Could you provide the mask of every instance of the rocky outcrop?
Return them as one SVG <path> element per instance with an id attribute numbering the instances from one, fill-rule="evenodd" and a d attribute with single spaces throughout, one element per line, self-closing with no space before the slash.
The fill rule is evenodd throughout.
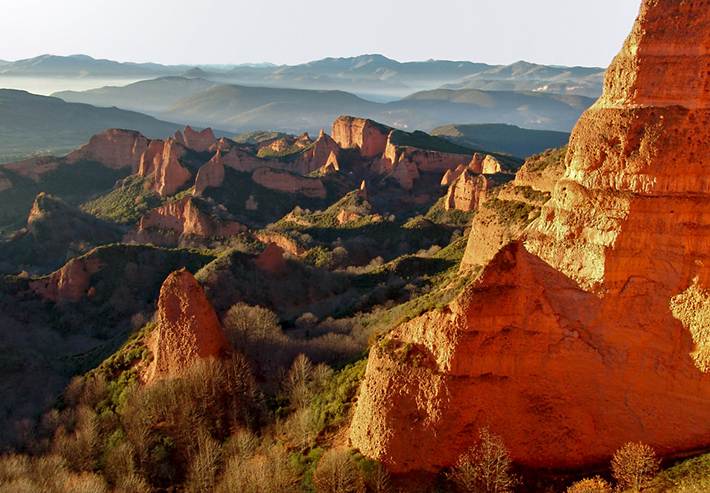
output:
<path id="1" fill-rule="evenodd" d="M 558 182 L 540 217 L 529 226 L 521 240 L 509 244 L 496 254 L 475 283 L 441 311 L 432 311 L 397 328 L 372 350 L 351 430 L 352 444 L 393 471 L 434 470 L 449 466 L 474 441 L 478 428 L 485 426 L 503 437 L 515 461 L 526 466 L 569 470 L 604 462 L 625 442 L 641 440 L 662 455 L 708 447 L 710 426 L 706 418 L 710 397 L 710 336 L 706 322 L 710 317 L 710 182 L 708 148 L 710 74 L 704 69 L 710 62 L 710 2 L 645 0 L 632 33 L 608 70 L 603 97 L 582 116 L 571 137 L 564 177 Z"/>
<path id="2" fill-rule="evenodd" d="M 445 210 L 457 210 L 467 212 L 473 211 L 478 209 L 480 204 L 489 199 L 489 190 L 499 184 L 483 174 L 477 175 L 466 169 L 461 175 L 450 187 L 444 202 Z"/>
<path id="3" fill-rule="evenodd" d="M 449 171 L 455 170 L 460 166 L 466 166 L 471 160 L 470 155 L 460 155 L 428 150 L 405 146 L 398 146 L 392 143 L 391 134 L 388 140 L 377 171 L 382 172 L 387 172 L 406 190 L 412 189 L 414 180 L 423 172 L 441 173 L 445 175 Z"/>
<path id="4" fill-rule="evenodd" d="M 331 152 L 325 165 L 321 167 L 318 171 L 323 174 L 326 175 L 332 174 L 340 170 L 340 167 L 335 152 Z"/>
<path id="5" fill-rule="evenodd" d="M 357 197 L 360 199 L 367 201 L 368 199 L 368 195 L 367 188 L 365 180 L 364 179 L 361 183 L 359 190 L 358 188 Z"/>
<path id="6" fill-rule="evenodd" d="M 246 231 L 247 227 L 236 221 L 220 220 L 208 213 L 202 212 L 192 197 L 185 197 L 180 200 L 171 202 L 153 210 L 141 217 L 138 229 L 139 233 L 146 230 L 155 229 L 169 230 L 178 234 L 205 236 L 227 237 Z"/>
<path id="7" fill-rule="evenodd" d="M 289 193 L 302 195 L 306 197 L 317 198 L 326 198 L 326 191 L 321 179 L 304 177 L 285 171 L 264 167 L 255 170 L 252 174 L 252 180 L 257 183 L 269 189 Z"/>
<path id="8" fill-rule="evenodd" d="M 29 285 L 31 290 L 49 300 L 55 302 L 78 302 L 85 296 L 90 286 L 90 276 L 103 268 L 103 263 L 96 258 L 92 257 L 83 257 L 78 259 L 72 259 L 59 270 L 44 278 L 30 281 Z"/>
<path id="9" fill-rule="evenodd" d="M 277 245 L 282 250 L 292 255 L 299 256 L 307 252 L 304 249 L 291 239 L 278 233 L 274 233 L 258 232 L 253 235 L 261 242 L 266 244 L 273 243 Z"/>
<path id="10" fill-rule="evenodd" d="M 238 171 L 247 172 L 252 172 L 258 168 L 263 167 L 265 163 L 264 161 L 249 153 L 236 147 L 231 149 L 228 153 L 222 155 L 222 159 L 224 166 L 230 167 Z"/>
<path id="11" fill-rule="evenodd" d="M 282 249 L 275 243 L 269 243 L 266 248 L 258 257 L 254 259 L 254 263 L 258 269 L 273 272 L 283 272 L 288 270 L 288 266 L 284 258 Z"/>
<path id="12" fill-rule="evenodd" d="M 218 358 L 229 352 L 229 345 L 215 312 L 193 275 L 183 268 L 170 274 L 161 287 L 158 303 L 158 322 L 150 336 L 147 344 L 154 357 L 144 376 L 144 381 L 151 382 L 166 375 L 179 375 L 188 369 L 198 360 L 211 357 Z"/>
<path id="13" fill-rule="evenodd" d="M 480 174 L 494 174 L 504 172 L 500 162 L 492 156 L 488 155 L 483 156 L 481 153 L 475 153 L 467 167 L 473 172 Z"/>
<path id="14" fill-rule="evenodd" d="M 335 157 L 340 150 L 339 144 L 321 130 L 320 135 L 313 145 L 300 155 L 297 161 L 297 168 L 300 173 L 305 175 L 327 165 L 331 160 L 331 154 L 337 167 L 337 160 Z"/>
<path id="15" fill-rule="evenodd" d="M 463 165 L 459 165 L 455 170 L 447 170 L 442 179 L 440 183 L 441 186 L 448 186 L 452 184 L 467 168 Z"/>
<path id="16" fill-rule="evenodd" d="M 153 182 L 151 189 L 161 196 L 172 195 L 189 180 L 192 178 L 191 172 L 186 168 L 180 164 L 179 159 L 183 157 L 187 152 L 186 147 L 170 137 L 161 144 L 156 144 L 149 147 L 140 161 L 139 176 L 145 177 L 151 174 L 153 175 Z"/>
<path id="17" fill-rule="evenodd" d="M 149 141 L 138 132 L 134 131 L 114 129 L 108 129 L 100 134 L 92 136 L 89 142 L 66 156 L 67 163 L 72 164 L 83 160 L 97 162 L 111 169 L 116 169 L 130 167 L 133 174 L 138 170 L 142 155 L 148 149 Z"/>
<path id="18" fill-rule="evenodd" d="M 514 182 L 516 186 L 528 187 L 541 192 L 553 192 L 555 186 L 565 173 L 564 158 L 567 152 L 563 149 L 557 150 L 527 159 L 525 163 L 517 172 Z"/>
<path id="19" fill-rule="evenodd" d="M 382 154 L 385 150 L 387 143 L 388 136 L 392 129 L 370 120 L 345 116 L 340 116 L 333 124 L 332 138 L 342 148 L 347 148 L 357 146 L 364 157 L 375 157 Z"/>
<path id="20" fill-rule="evenodd" d="M 196 176 L 194 194 L 196 196 L 201 196 L 204 191 L 207 187 L 220 187 L 224 181 L 225 171 L 220 151 L 218 150 L 214 157 L 204 165 L 200 167 Z"/>
<path id="21" fill-rule="evenodd" d="M 183 131 L 184 137 L 184 145 L 189 148 L 198 152 L 204 152 L 208 150 L 216 143 L 216 139 L 211 128 L 206 128 L 200 132 L 193 130 L 190 126 L 186 126 Z"/>

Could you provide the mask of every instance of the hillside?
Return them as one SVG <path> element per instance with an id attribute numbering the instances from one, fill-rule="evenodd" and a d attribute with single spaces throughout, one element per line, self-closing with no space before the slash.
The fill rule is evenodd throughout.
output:
<path id="1" fill-rule="evenodd" d="M 215 83 L 199 78 L 190 78 L 178 76 L 168 76 L 139 82 L 120 87 L 106 87 L 82 92 L 72 91 L 57 92 L 51 95 L 65 101 L 90 104 L 95 106 L 108 107 L 114 106 L 124 109 L 154 115 L 167 108 L 179 100 L 192 96 L 213 87 Z"/>
<path id="2" fill-rule="evenodd" d="M 475 125 L 448 125 L 432 129 L 429 134 L 443 137 L 455 143 L 472 148 L 482 149 L 491 152 L 500 152 L 523 158 L 541 153 L 547 149 L 553 149 L 565 145 L 569 139 L 569 133 L 543 130 L 534 130 L 521 128 L 513 125 L 497 124 L 479 124 Z"/>
<path id="3" fill-rule="evenodd" d="M 111 108 L 98 108 L 85 104 L 69 103 L 57 98 L 34 95 L 23 91 L 0 89 L 0 162 L 8 162 L 20 159 L 29 155 L 63 154 L 88 141 L 91 136 L 101 132 L 108 128 L 121 128 L 136 129 L 149 138 L 162 138 L 173 134 L 180 126 L 162 121 L 140 113 Z"/>

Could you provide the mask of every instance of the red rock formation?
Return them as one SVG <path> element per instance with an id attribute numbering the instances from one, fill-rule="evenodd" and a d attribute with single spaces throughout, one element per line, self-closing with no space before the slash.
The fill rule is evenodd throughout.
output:
<path id="1" fill-rule="evenodd" d="M 193 130 L 190 126 L 186 126 L 183 131 L 184 134 L 185 146 L 198 152 L 203 152 L 209 150 L 210 147 L 216 143 L 216 139 L 211 128 L 206 128 L 200 132 Z"/>
<path id="2" fill-rule="evenodd" d="M 488 190 L 498 184 L 495 181 L 483 175 L 477 175 L 466 169 L 461 175 L 449 188 L 444 204 L 446 210 L 458 210 L 466 212 L 477 210 L 480 204 L 484 202 L 490 198 Z"/>
<path id="3" fill-rule="evenodd" d="M 258 168 L 263 167 L 266 161 L 260 159 L 253 155 L 239 148 L 232 148 L 228 153 L 223 155 L 222 159 L 224 166 L 230 167 L 239 171 L 246 172 L 252 172 Z"/>
<path id="4" fill-rule="evenodd" d="M 393 330 L 386 343 L 372 350 L 351 431 L 354 446 L 398 472 L 418 469 L 435 470 L 448 466 L 471 444 L 479 427 L 486 426 L 504 438 L 516 462 L 533 467 L 577 468 L 607 461 L 613 452 L 627 441 L 642 441 L 662 455 L 707 447 L 710 437 L 707 409 L 710 404 L 710 336 L 707 322 L 710 312 L 710 186 L 708 147 L 710 74 L 705 69 L 710 63 L 710 1 L 645 0 L 633 32 L 608 70 L 603 97 L 583 115 L 572 133 L 565 177 L 558 182 L 539 219 L 531 224 L 522 240 L 508 245 L 493 258 L 478 280 L 442 311 L 430 312 Z M 397 348 L 406 343 L 413 345 L 404 363 Z"/>
<path id="5" fill-rule="evenodd" d="M 91 137 L 89 143 L 72 152 L 65 157 L 69 165 L 82 160 L 99 162 L 106 167 L 116 169 L 130 167 L 133 173 L 137 171 L 143 154 L 147 149 L 149 144 L 148 140 L 138 132 L 118 129 L 108 129 L 102 133 Z"/>
<path id="6" fill-rule="evenodd" d="M 455 170 L 447 170 L 444 176 L 440 182 L 441 186 L 448 186 L 452 184 L 467 168 L 463 165 L 459 165 Z"/>
<path id="7" fill-rule="evenodd" d="M 91 275 L 99 271 L 104 265 L 97 259 L 92 257 L 84 257 L 70 260 L 64 267 L 47 277 L 30 281 L 29 286 L 36 293 L 42 295 L 45 299 L 57 302 L 78 302 L 85 296 L 90 286 L 90 279 Z"/>
<path id="8" fill-rule="evenodd" d="M 335 156 L 340 150 L 339 145 L 329 136 L 321 130 L 320 134 L 314 145 L 303 153 L 297 160 L 296 166 L 299 173 L 304 174 L 308 174 L 326 165 L 330 161 L 331 155 Z M 337 159 L 334 161 L 337 163 Z"/>
<path id="9" fill-rule="evenodd" d="M 342 149 L 355 146 L 359 147 L 362 156 L 369 157 L 374 157 L 383 153 L 387 144 L 387 139 L 389 134 L 392 129 L 370 120 L 345 116 L 340 116 L 333 124 L 332 137 Z"/>
<path id="10" fill-rule="evenodd" d="M 274 272 L 282 272 L 288 270 L 288 266 L 284 258 L 282 249 L 275 243 L 269 243 L 266 248 L 258 257 L 253 260 L 258 269 Z"/>
<path id="11" fill-rule="evenodd" d="M 152 146 L 146 150 L 144 155 L 140 161 L 139 176 L 146 176 L 153 173 L 153 182 L 152 189 L 160 196 L 172 195 L 192 177 L 190 171 L 182 166 L 179 162 L 179 158 L 183 157 L 187 152 L 184 146 L 173 139 L 170 138 L 163 142 L 162 151 L 159 144 Z"/>
<path id="12" fill-rule="evenodd" d="M 473 172 L 480 174 L 492 174 L 499 173 L 503 171 L 502 167 L 499 161 L 493 157 L 489 155 L 484 156 L 479 153 L 475 153 L 467 167 Z"/>
<path id="13" fill-rule="evenodd" d="M 193 275 L 183 269 L 170 274 L 161 287 L 158 303 L 158 323 L 149 338 L 148 345 L 154 357 L 145 375 L 145 380 L 150 383 L 163 376 L 180 374 L 191 367 L 199 359 L 214 357 L 219 358 L 229 351 L 229 345 L 214 310 Z"/>
<path id="14" fill-rule="evenodd" d="M 307 252 L 291 239 L 278 233 L 262 233 L 254 233 L 254 235 L 260 242 L 268 244 L 270 243 L 274 243 L 284 251 L 293 255 L 299 256 Z"/>
<path id="15" fill-rule="evenodd" d="M 140 218 L 138 232 L 154 228 L 169 230 L 179 234 L 203 236 L 227 237 L 246 231 L 247 227 L 235 221 L 221 221 L 208 214 L 202 213 L 192 197 L 184 197 L 183 199 L 166 204 L 150 211 Z"/>
<path id="16" fill-rule="evenodd" d="M 319 172 L 326 175 L 334 173 L 340 170 L 340 168 L 335 152 L 331 152 L 325 165 L 318 169 Z"/>
<path id="17" fill-rule="evenodd" d="M 225 171 L 220 151 L 218 150 L 214 157 L 207 163 L 200 167 L 196 176 L 194 194 L 196 196 L 201 196 L 204 191 L 208 186 L 213 187 L 220 187 L 224 181 Z"/>
<path id="18" fill-rule="evenodd" d="M 367 201 L 368 200 L 368 196 L 365 179 L 363 180 L 357 194 L 357 197 L 363 200 Z"/>
<path id="19" fill-rule="evenodd" d="M 159 140 L 152 140 L 148 147 L 141 156 L 138 171 L 138 175 L 142 177 L 148 176 L 149 174 L 154 173 L 162 160 L 163 154 L 165 147 L 165 141 Z"/>
<path id="20" fill-rule="evenodd" d="M 321 179 L 304 177 L 285 171 L 264 167 L 255 170 L 252 174 L 252 180 L 257 183 L 269 189 L 285 192 L 303 195 L 307 197 L 318 198 L 326 198 L 326 191 Z"/>

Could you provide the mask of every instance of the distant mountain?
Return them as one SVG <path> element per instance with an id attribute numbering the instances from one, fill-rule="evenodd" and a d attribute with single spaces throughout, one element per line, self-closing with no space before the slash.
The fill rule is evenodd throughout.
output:
<path id="1" fill-rule="evenodd" d="M 500 152 L 512 155 L 523 159 L 542 152 L 550 148 L 558 148 L 568 143 L 570 134 L 566 132 L 524 129 L 513 125 L 499 124 L 485 124 L 463 125 L 449 125 L 435 128 L 429 133 L 436 136 L 443 137 L 457 144 L 490 152 Z"/>
<path id="2" fill-rule="evenodd" d="M 570 131 L 583 112 L 594 103 L 594 99 L 581 96 L 571 96 L 528 91 L 522 92 L 499 91 L 455 90 L 440 89 L 431 91 L 423 91 L 387 105 L 391 110 L 405 110 L 427 115 L 433 119 L 448 123 L 506 123 L 528 128 L 564 131 Z"/>
<path id="3" fill-rule="evenodd" d="M 357 114 L 377 112 L 382 105 L 364 100 L 346 92 L 338 91 L 318 91 L 240 86 L 232 85 L 220 85 L 180 101 L 158 115 L 161 119 L 185 122 L 199 126 L 212 126 L 238 132 L 247 132 L 259 129 L 265 129 L 293 133 L 300 133 L 304 131 L 316 132 L 321 128 L 328 128 L 337 117 L 343 114 Z"/>
<path id="4" fill-rule="evenodd" d="M 181 100 L 157 115 L 160 119 L 200 126 L 211 126 L 235 132 L 248 132 L 259 129 L 290 133 L 315 132 L 322 128 L 327 128 L 333 120 L 343 113 L 373 119 L 398 128 L 427 131 L 435 127 L 452 123 L 508 123 L 524 127 L 565 131 L 571 130 L 581 113 L 595 101 L 586 97 L 529 92 L 490 92 L 467 90 L 440 90 L 420 92 L 398 101 L 387 103 L 375 103 L 341 91 L 317 91 L 221 85 Z"/>
<path id="5" fill-rule="evenodd" d="M 83 77 L 120 77 L 131 78 L 140 77 L 151 78 L 172 73 L 176 73 L 192 68 L 188 66 L 181 66 L 167 67 L 162 65 L 150 63 L 121 63 L 109 60 L 97 59 L 84 55 L 61 56 L 43 55 L 38 57 L 12 62 L 0 68 L 0 75 L 26 76 Z"/>
<path id="6" fill-rule="evenodd" d="M 524 90 L 562 94 L 573 94 L 597 98 L 601 95 L 603 87 L 604 68 L 549 66 L 520 61 L 510 65 L 495 67 L 488 70 L 467 76 L 456 83 L 443 85 L 443 88 L 454 89 L 466 89 L 520 91 Z"/>
<path id="7" fill-rule="evenodd" d="M 165 122 L 143 114 L 114 108 L 98 108 L 86 104 L 68 103 L 58 98 L 34 95 L 23 91 L 0 89 L 0 158 L 6 162 L 32 153 L 57 154 L 71 150 L 88 141 L 91 136 L 109 128 L 136 129 L 149 138 L 164 138 L 173 134 L 181 126 Z"/>
<path id="8" fill-rule="evenodd" d="M 70 91 L 57 92 L 52 95 L 65 101 L 91 104 L 97 106 L 109 107 L 114 106 L 144 113 L 154 115 L 164 110 L 180 100 L 202 92 L 216 85 L 214 82 L 210 82 L 201 78 L 191 78 L 184 76 L 167 76 L 138 82 L 122 87 L 106 87 L 82 92 Z M 202 73 L 200 69 L 193 69 L 189 72 L 197 70 Z"/>

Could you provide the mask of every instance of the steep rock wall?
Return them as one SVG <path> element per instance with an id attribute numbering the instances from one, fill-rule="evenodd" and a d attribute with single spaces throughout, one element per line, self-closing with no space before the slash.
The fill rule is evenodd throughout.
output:
<path id="1" fill-rule="evenodd" d="M 607 72 L 604 96 L 582 116 L 572 135 L 566 161 L 567 170 L 539 218 L 528 227 L 521 241 L 513 242 L 497 253 L 478 280 L 442 311 L 428 313 L 393 330 L 386 344 L 373 348 L 350 434 L 353 444 L 394 471 L 436 470 L 453 464 L 458 454 L 470 446 L 482 425 L 503 436 L 516 462 L 535 467 L 570 469 L 604 462 L 626 441 L 643 441 L 663 455 L 710 445 L 710 425 L 705 418 L 710 399 L 709 353 L 710 285 L 710 161 L 708 155 L 710 59 L 710 1 L 645 0 L 632 33 Z M 418 364 L 399 362 L 397 347 L 412 343 L 409 358 L 421 354 Z"/>

